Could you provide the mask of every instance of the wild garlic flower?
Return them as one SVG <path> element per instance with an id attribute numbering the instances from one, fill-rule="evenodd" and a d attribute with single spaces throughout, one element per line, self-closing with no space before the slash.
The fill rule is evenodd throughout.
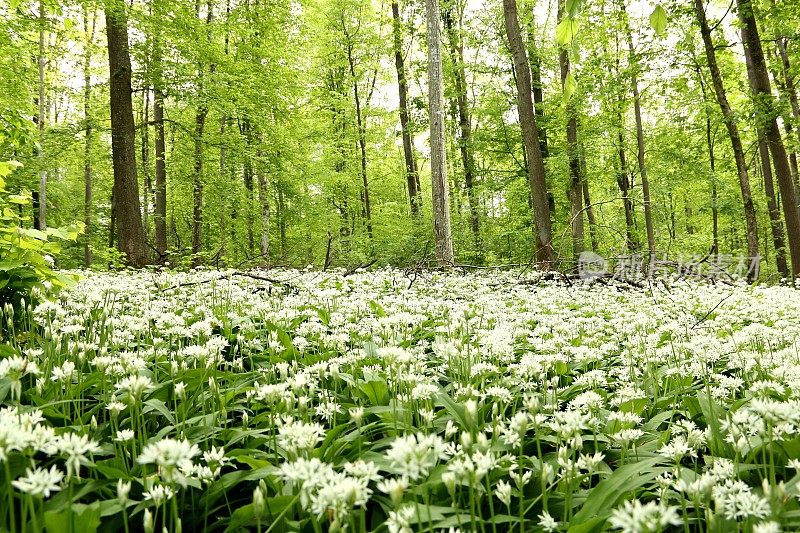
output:
<path id="1" fill-rule="evenodd" d="M 159 474 L 166 483 L 177 483 L 185 487 L 188 482 L 185 472 L 191 472 L 193 468 L 193 458 L 201 453 L 199 448 L 185 439 L 181 440 L 167 438 L 146 445 L 136 460 L 141 464 L 156 464 L 159 470 Z"/>
<path id="2" fill-rule="evenodd" d="M 436 465 L 438 461 L 446 459 L 448 455 L 445 442 L 438 435 L 425 435 L 420 433 L 396 437 L 391 446 L 385 453 L 393 469 L 397 472 L 404 473 L 411 481 L 415 481 L 427 475 L 432 468 Z"/>
<path id="3" fill-rule="evenodd" d="M 639 500 L 625 501 L 622 506 L 614 509 L 608 521 L 614 529 L 621 529 L 623 533 L 655 533 L 671 525 L 680 525 L 682 521 L 676 507 L 654 502 L 643 503 Z"/>
<path id="4" fill-rule="evenodd" d="M 56 492 L 62 489 L 60 485 L 64 478 L 64 474 L 56 466 L 52 466 L 49 470 L 37 467 L 35 469 L 27 468 L 26 475 L 11 482 L 14 488 L 24 493 L 37 497 L 48 498 L 52 492 Z"/>

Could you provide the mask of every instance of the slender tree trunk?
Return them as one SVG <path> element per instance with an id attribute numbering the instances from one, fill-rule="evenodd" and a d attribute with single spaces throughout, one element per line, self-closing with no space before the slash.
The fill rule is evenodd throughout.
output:
<path id="1" fill-rule="evenodd" d="M 116 219 L 116 231 L 118 249 L 125 254 L 127 263 L 133 266 L 142 266 L 148 263 L 147 245 L 142 224 L 138 186 L 135 146 L 135 128 L 133 116 L 130 55 L 128 46 L 127 19 L 124 3 L 108 1 L 105 10 L 110 79 L 109 86 L 110 96 L 112 151 L 114 181 L 112 211 Z"/>
<path id="2" fill-rule="evenodd" d="M 592 251 L 597 253 L 599 249 L 599 245 L 597 231 L 597 224 L 592 203 L 590 197 L 590 193 L 588 175 L 584 148 L 582 143 L 579 138 L 579 158 L 581 169 L 583 199 L 588 222 Z"/>
<path id="3" fill-rule="evenodd" d="M 155 126 L 155 140 L 154 144 L 155 160 L 155 201 L 154 218 L 156 249 L 159 263 L 163 263 L 166 259 L 168 245 L 167 236 L 167 191 L 165 157 L 164 104 L 164 95 L 161 89 L 159 80 L 154 89 L 154 103 L 153 110 Z M 161 73 L 157 73 L 158 81 Z"/>
<path id="4" fill-rule="evenodd" d="M 773 99 L 769 77 L 751 0 L 737 0 L 738 13 L 741 24 L 741 32 L 752 92 L 756 101 L 759 121 L 763 127 L 781 194 L 781 202 L 783 206 L 791 263 L 791 272 L 794 277 L 800 272 L 800 211 L 798 207 L 797 194 L 791 174 L 786 150 L 781 137 L 774 111 L 775 104 Z"/>
<path id="5" fill-rule="evenodd" d="M 764 179 L 764 189 L 767 199 L 767 203 L 773 242 L 776 252 L 776 261 L 778 272 L 785 277 L 789 277 L 789 271 L 786 259 L 783 229 L 779 207 L 774 187 L 774 182 L 768 146 L 762 131 L 758 130 L 758 148 L 763 179 Z"/>
<path id="6" fill-rule="evenodd" d="M 192 241 L 193 266 L 198 266 L 201 262 L 199 255 L 202 249 L 203 193 L 203 166 L 204 162 L 203 143 L 203 136 L 206 118 L 208 111 L 207 107 L 201 106 L 197 111 L 195 118 L 194 147 L 193 196 Z"/>
<path id="7" fill-rule="evenodd" d="M 444 12 L 444 22 L 448 36 L 449 50 L 454 69 L 454 79 L 459 120 L 460 136 L 458 142 L 464 173 L 465 185 L 470 212 L 469 217 L 470 228 L 473 235 L 476 250 L 480 251 L 480 235 L 478 205 L 476 194 L 474 189 L 475 173 L 474 157 L 472 143 L 472 130 L 469 106 L 467 96 L 467 87 L 463 48 L 460 23 L 457 29 L 453 23 L 453 8 L 451 4 Z"/>
<path id="8" fill-rule="evenodd" d="M 567 125 L 566 130 L 568 161 L 570 180 L 568 192 L 571 208 L 571 224 L 573 260 L 577 269 L 578 259 L 584 248 L 583 200 L 582 196 L 583 190 L 578 142 L 578 129 L 574 99 L 570 97 L 566 102 Z M 559 51 L 559 62 L 562 88 L 565 92 L 567 79 L 570 74 L 570 63 L 567 49 L 562 47 Z M 560 23 L 564 13 L 564 4 L 559 2 L 557 18 Z"/>
<path id="9" fill-rule="evenodd" d="M 412 216 L 417 217 L 420 212 L 421 197 L 419 187 L 419 175 L 416 161 L 414 157 L 412 135 L 410 130 L 408 106 L 408 90 L 402 46 L 402 31 L 398 0 L 393 0 L 391 5 L 393 20 L 393 40 L 396 74 L 397 72 L 399 100 L 401 131 L 405 164 L 405 174 L 409 195 L 410 207 Z"/>
<path id="10" fill-rule="evenodd" d="M 270 227 L 270 211 L 268 185 L 268 180 L 266 172 L 263 167 L 263 161 L 259 165 L 258 173 L 259 197 L 262 228 L 260 244 L 261 260 L 267 264 L 271 263 L 269 254 L 270 246 L 270 237 L 269 233 Z M 259 161 L 263 160 L 263 154 L 259 152 Z"/>
<path id="11" fill-rule="evenodd" d="M 503 0 L 505 28 L 517 76 L 516 77 L 519 119 L 525 148 L 527 155 L 527 166 L 534 223 L 536 230 L 536 258 L 541 268 L 548 270 L 554 266 L 554 258 L 550 217 L 550 207 L 548 202 L 544 163 L 539 142 L 539 137 L 532 98 L 531 79 L 524 45 L 522 39 L 518 18 L 516 0 Z"/>
<path id="12" fill-rule="evenodd" d="M 280 237 L 281 256 L 282 260 L 285 260 L 287 252 L 286 227 L 284 194 L 281 186 L 278 183 L 277 192 L 277 206 Z"/>
<path id="13" fill-rule="evenodd" d="M 653 261 L 656 250 L 654 227 L 652 217 L 650 190 L 645 157 L 645 146 L 641 112 L 641 99 L 639 90 L 638 79 L 639 62 L 635 52 L 631 30 L 625 6 L 624 0 L 620 0 L 620 8 L 624 23 L 629 55 L 629 61 L 632 72 L 631 76 L 637 143 L 637 161 L 642 189 L 645 221 L 648 244 L 648 253 Z"/>
<path id="14" fill-rule="evenodd" d="M 722 78 L 716 59 L 716 55 L 704 8 L 703 0 L 694 0 L 695 13 L 699 23 L 709 69 L 717 102 L 721 110 L 734 155 L 745 215 L 748 256 L 753 257 L 759 256 L 758 232 L 756 214 L 751 191 L 744 151 L 735 118 L 728 102 Z"/>
<path id="15" fill-rule="evenodd" d="M 618 144 L 617 149 L 620 166 L 617 178 L 617 183 L 622 196 L 626 228 L 626 246 L 629 253 L 634 253 L 639 250 L 639 241 L 636 235 L 636 227 L 634 207 L 631 195 L 631 183 L 625 148 L 624 127 L 624 116 L 622 112 L 622 108 L 623 102 L 620 98 L 617 116 L 618 120 L 617 142 Z"/>
<path id="16" fill-rule="evenodd" d="M 362 112 L 362 104 L 359 91 L 358 82 L 355 71 L 355 62 L 353 54 L 352 42 L 349 35 L 346 35 L 347 41 L 347 57 L 349 69 L 352 81 L 358 133 L 357 144 L 359 150 L 360 160 L 360 173 L 362 184 L 361 198 L 362 202 L 362 211 L 366 222 L 366 226 L 369 239 L 373 240 L 373 233 L 371 207 L 367 169 L 366 138 L 366 130 L 365 119 Z"/>
<path id="17" fill-rule="evenodd" d="M 549 158 L 549 151 L 547 135 L 547 130 L 544 124 L 544 106 L 541 73 L 542 69 L 541 58 L 535 43 L 534 26 L 532 23 L 528 28 L 529 51 L 529 65 L 531 74 L 533 98 L 535 113 L 539 135 L 540 150 L 544 159 Z M 535 13 L 531 20 L 535 20 Z"/>
<path id="18" fill-rule="evenodd" d="M 443 87 L 440 24 L 440 12 L 438 0 L 426 0 L 426 12 L 428 55 L 428 82 L 431 160 L 433 218 L 436 260 L 439 268 L 450 268 L 454 263 L 454 257 L 451 231 L 446 156 Z"/>
<path id="19" fill-rule="evenodd" d="M 44 148 L 44 135 L 47 111 L 45 107 L 46 103 L 45 88 L 45 70 L 46 66 L 45 49 L 45 31 L 46 21 L 45 4 L 44 0 L 40 0 L 39 5 L 39 34 L 38 65 L 38 125 L 38 138 L 39 144 L 37 152 L 38 163 L 40 167 L 39 172 L 38 221 L 37 229 L 44 231 L 47 226 L 46 220 L 47 208 L 47 173 L 44 167 L 45 163 Z"/>
<path id="20" fill-rule="evenodd" d="M 85 44 L 83 69 L 84 79 L 84 119 L 86 123 L 84 146 L 84 223 L 85 227 L 84 240 L 84 267 L 89 268 L 92 263 L 91 241 L 92 235 L 92 163 L 91 159 L 92 147 L 92 131 L 93 127 L 91 113 L 91 70 L 92 52 L 96 23 L 96 9 L 92 9 L 92 21 L 90 27 L 87 6 L 83 5 L 83 18 L 84 34 L 88 37 Z"/>
<path id="21" fill-rule="evenodd" d="M 161 34 L 158 30 L 153 40 L 152 66 L 153 76 L 153 118 L 155 131 L 154 146 L 155 167 L 154 172 L 155 187 L 154 196 L 154 213 L 155 247 L 157 255 L 157 262 L 162 265 L 167 259 L 168 240 L 167 233 L 167 197 L 166 152 L 164 117 L 164 101 L 163 70 L 161 39 Z M 152 0 L 152 10 L 157 18 L 161 15 L 160 4 L 159 0 Z"/>
<path id="22" fill-rule="evenodd" d="M 149 133 L 149 128 L 150 88 L 146 86 L 142 98 L 142 115 L 141 138 L 141 149 L 143 180 L 143 225 L 146 237 L 149 232 L 149 218 L 150 196 L 152 188 L 152 182 L 149 170 L 150 158 Z"/>

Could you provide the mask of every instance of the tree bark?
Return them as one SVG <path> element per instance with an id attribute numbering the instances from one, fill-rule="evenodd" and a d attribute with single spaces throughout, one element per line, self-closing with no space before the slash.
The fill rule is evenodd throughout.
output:
<path id="1" fill-rule="evenodd" d="M 524 146 L 527 153 L 527 167 L 534 224 L 536 229 L 536 259 L 542 269 L 549 270 L 554 266 L 554 255 L 552 245 L 552 234 L 544 164 L 540 144 L 532 97 L 531 80 L 524 44 L 522 40 L 518 18 L 516 0 L 503 0 L 505 28 L 516 72 L 518 111 Z"/>
<path id="2" fill-rule="evenodd" d="M 428 84 L 429 106 L 431 162 L 433 221 L 435 248 L 437 264 L 441 269 L 453 267 L 454 259 L 450 218 L 448 181 L 447 177 L 444 113 L 440 26 L 440 12 L 438 0 L 426 0 L 426 12 L 428 55 Z"/>
<path id="3" fill-rule="evenodd" d="M 454 78 L 456 97 L 459 119 L 460 136 L 458 143 L 463 167 L 466 192 L 470 211 L 469 216 L 469 223 L 476 249 L 480 251 L 480 235 L 478 205 L 476 194 L 474 189 L 475 173 L 474 156 L 472 144 L 472 130 L 470 112 L 467 97 L 467 87 L 463 48 L 460 24 L 457 29 L 453 23 L 453 6 L 449 5 L 444 12 L 444 23 L 447 31 L 450 55 L 454 70 Z"/>
<path id="4" fill-rule="evenodd" d="M 419 175 L 416 161 L 414 157 L 412 135 L 410 130 L 408 106 L 408 89 L 402 47 L 402 31 L 398 0 L 393 0 L 391 5 L 393 20 L 393 40 L 396 74 L 397 72 L 399 100 L 401 131 L 405 164 L 405 174 L 409 195 L 411 213 L 413 217 L 419 216 L 421 200 L 419 184 Z"/>
<path id="5" fill-rule="evenodd" d="M 110 79 L 109 83 L 113 171 L 114 177 L 112 209 L 116 220 L 116 232 L 118 249 L 125 254 L 127 263 L 132 266 L 143 266 L 149 262 L 141 215 L 136 163 L 135 142 L 135 128 L 133 114 L 131 80 L 131 67 L 128 40 L 127 18 L 124 3 L 110 0 L 106 5 L 105 11 Z"/>
<path id="6" fill-rule="evenodd" d="M 567 124 L 566 128 L 567 148 L 570 183 L 568 190 L 568 197 L 571 207 L 571 218 L 570 222 L 572 237 L 572 245 L 573 259 L 577 269 L 578 259 L 584 248 L 583 199 L 583 180 L 581 176 L 581 168 L 578 150 L 578 130 L 575 105 L 572 96 L 566 102 Z M 559 62 L 562 88 L 565 92 L 567 79 L 570 74 L 570 63 L 567 49 L 563 47 L 559 50 Z M 557 20 L 560 22 L 564 14 L 564 4 L 559 1 Z"/>
<path id="7" fill-rule="evenodd" d="M 751 191 L 744 151 L 735 118 L 728 102 L 721 74 L 716 59 L 716 54 L 704 8 L 703 0 L 694 0 L 694 7 L 696 16 L 699 23 L 709 69 L 717 102 L 721 110 L 732 148 L 737 171 L 744 210 L 746 227 L 748 256 L 756 258 L 759 254 L 758 232 L 756 214 Z"/>
<path id="8" fill-rule="evenodd" d="M 262 227 L 260 245 L 261 259 L 268 265 L 270 262 L 269 250 L 270 252 L 270 237 L 269 233 L 270 227 L 270 208 L 268 194 L 268 180 L 266 172 L 264 169 L 263 153 L 259 153 L 258 186 L 259 184 L 259 197 Z"/>
<path id="9" fill-rule="evenodd" d="M 44 167 L 45 163 L 44 146 L 44 135 L 46 119 L 45 96 L 45 69 L 46 65 L 45 52 L 45 31 L 46 17 L 44 0 L 40 0 L 39 5 L 39 27 L 38 56 L 37 60 L 38 68 L 38 139 L 39 145 L 37 151 L 37 157 L 40 168 L 39 173 L 38 219 L 37 229 L 44 231 L 47 227 L 46 219 L 47 211 L 47 172 Z"/>
<path id="10" fill-rule="evenodd" d="M 154 104 L 155 140 L 154 144 L 155 164 L 155 181 L 154 218 L 156 249 L 159 263 L 163 263 L 166 259 L 168 245 L 167 236 L 167 192 L 165 156 L 164 107 L 164 96 L 159 82 L 154 89 Z M 160 81 L 160 73 L 157 75 Z"/>
<path id="11" fill-rule="evenodd" d="M 630 27 L 624 0 L 620 0 L 619 4 L 623 19 L 628 47 L 630 68 L 632 69 L 631 77 L 637 142 L 637 161 L 642 189 L 644 214 L 650 259 L 653 260 L 656 250 L 654 227 L 652 217 L 650 190 L 645 157 L 645 146 L 641 112 L 641 100 L 638 82 L 638 71 L 640 67 L 633 43 L 632 32 Z"/>
<path id="12" fill-rule="evenodd" d="M 84 33 L 87 37 L 85 44 L 83 69 L 84 79 L 84 119 L 86 124 L 84 144 L 84 267 L 89 268 L 92 263 L 91 241 L 92 235 L 92 163 L 91 159 L 92 149 L 92 133 L 93 127 L 91 113 L 91 72 L 92 50 L 96 25 L 96 12 L 93 7 L 91 28 L 87 8 L 84 4 L 83 9 L 83 19 Z"/>
<path id="13" fill-rule="evenodd" d="M 767 199 L 767 203 L 773 242 L 776 253 L 776 263 L 778 271 L 782 276 L 787 277 L 789 273 L 788 267 L 786 259 L 783 229 L 779 207 L 774 187 L 774 182 L 768 146 L 762 131 L 758 129 L 757 133 L 759 138 L 758 147 L 760 161 L 764 183 L 764 189 Z"/>
<path id="14" fill-rule="evenodd" d="M 588 222 L 592 251 L 597 253 L 599 249 L 599 245 L 597 231 L 597 224 L 592 203 L 590 197 L 589 181 L 585 156 L 585 150 L 582 143 L 579 138 L 579 158 L 581 170 L 583 199 Z"/>
<path id="15" fill-rule="evenodd" d="M 800 212 L 798 208 L 797 193 L 792 178 L 787 155 L 776 119 L 775 104 L 771 91 L 771 86 L 751 0 L 737 0 L 738 13 L 741 24 L 741 33 L 752 91 L 757 107 L 757 117 L 764 132 L 772 158 L 775 172 L 781 194 L 788 243 L 791 260 L 791 272 L 794 277 L 800 272 Z"/>
<path id="16" fill-rule="evenodd" d="M 347 59 L 352 82 L 358 132 L 357 144 L 359 149 L 360 161 L 360 175 L 362 183 L 361 197 L 362 201 L 363 215 L 365 219 L 368 236 L 371 241 L 373 238 L 373 233 L 371 207 L 367 169 L 366 138 L 366 130 L 365 119 L 362 112 L 362 104 L 360 96 L 358 82 L 355 71 L 355 61 L 353 55 L 353 47 L 351 38 L 347 33 L 344 20 L 342 20 L 342 25 L 347 41 Z"/>

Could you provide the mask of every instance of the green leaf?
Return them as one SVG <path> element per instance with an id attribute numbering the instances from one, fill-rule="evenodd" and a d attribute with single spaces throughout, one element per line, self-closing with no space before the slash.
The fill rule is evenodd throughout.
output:
<path id="1" fill-rule="evenodd" d="M 566 5 L 566 11 L 571 18 L 575 18 L 579 12 L 582 6 L 582 0 L 567 0 Z"/>
<path id="2" fill-rule="evenodd" d="M 556 41 L 558 45 L 565 46 L 569 45 L 577 34 L 579 25 L 577 19 L 567 16 L 557 25 L 556 32 Z"/>
<path id="3" fill-rule="evenodd" d="M 667 16 L 666 12 L 663 7 L 659 3 L 654 9 L 649 18 L 650 24 L 654 30 L 657 36 L 661 36 L 665 35 L 667 23 Z"/>
<path id="4" fill-rule="evenodd" d="M 79 531 L 83 533 L 95 533 L 101 521 L 100 517 L 101 513 L 100 503 L 96 501 L 88 505 L 77 503 L 71 505 L 71 509 L 64 509 L 58 512 L 48 511 L 44 512 L 45 530 L 49 533 L 62 533 L 66 531 Z"/>
<path id="5" fill-rule="evenodd" d="M 564 83 L 563 90 L 563 97 L 565 103 L 572 97 L 575 92 L 577 88 L 577 82 L 571 71 L 566 76 Z"/>
<path id="6" fill-rule="evenodd" d="M 657 463 L 665 461 L 663 457 L 659 456 L 641 460 L 635 463 L 624 465 L 613 472 L 610 476 L 599 483 L 596 487 L 592 489 L 581 509 L 573 518 L 572 524 L 579 525 L 599 517 L 606 517 L 624 496 L 644 486 L 669 469 L 669 467 L 656 467 Z"/>

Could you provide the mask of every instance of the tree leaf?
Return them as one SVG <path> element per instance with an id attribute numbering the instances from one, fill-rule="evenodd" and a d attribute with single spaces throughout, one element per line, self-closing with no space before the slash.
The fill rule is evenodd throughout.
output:
<path id="1" fill-rule="evenodd" d="M 563 46 L 569 45 L 577 34 L 579 25 L 577 19 L 567 16 L 558 25 L 556 29 L 556 43 Z"/>
<path id="2" fill-rule="evenodd" d="M 650 23 L 655 32 L 657 36 L 661 36 L 665 35 L 666 31 L 667 21 L 667 16 L 666 12 L 663 7 L 659 3 L 654 9 L 649 18 Z"/>

